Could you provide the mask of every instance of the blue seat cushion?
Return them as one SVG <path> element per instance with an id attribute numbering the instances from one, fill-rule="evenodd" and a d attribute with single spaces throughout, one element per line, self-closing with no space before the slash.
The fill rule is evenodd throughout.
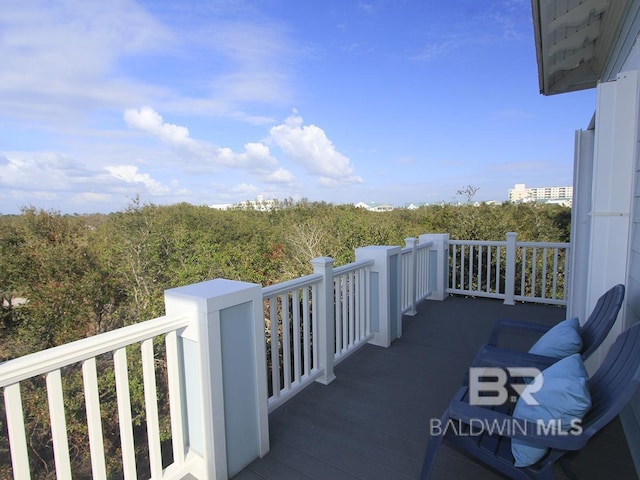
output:
<path id="1" fill-rule="evenodd" d="M 560 360 L 541 372 L 531 384 L 527 385 L 517 402 L 512 417 L 528 420 L 543 426 L 544 430 L 538 428 L 538 433 L 549 430 L 549 426 L 554 426 L 563 431 L 566 435 L 579 430 L 581 420 L 591 407 L 591 398 L 588 387 L 588 374 L 579 354 L 574 354 Z M 516 467 L 522 467 L 532 465 L 541 459 L 547 452 L 546 448 L 531 445 L 524 440 L 514 438 L 510 444 Z M 534 398 L 538 405 L 534 405 L 527 401 L 527 394 Z"/>
<path id="2" fill-rule="evenodd" d="M 575 353 L 580 353 L 583 345 L 580 330 L 580 326 L 578 318 L 572 318 L 560 322 L 549 330 L 530 348 L 529 352 L 536 354 L 559 359 L 564 358 Z"/>

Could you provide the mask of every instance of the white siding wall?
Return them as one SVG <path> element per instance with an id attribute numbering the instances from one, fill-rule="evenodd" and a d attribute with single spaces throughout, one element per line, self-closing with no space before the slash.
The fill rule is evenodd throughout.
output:
<path id="1" fill-rule="evenodd" d="M 631 224 L 630 247 L 628 261 L 628 275 L 624 309 L 626 328 L 640 321 L 640 154 L 636 154 L 635 162 L 633 196 L 633 201 L 631 215 Z M 629 405 L 620 416 L 622 421 L 636 469 L 640 477 L 640 392 L 637 392 Z M 636 14 L 627 16 L 627 24 L 623 30 L 623 41 L 625 37 L 627 45 L 633 43 L 633 47 L 626 58 L 620 71 L 636 70 L 640 69 L 640 43 L 634 35 L 640 28 L 640 16 Z M 638 12 L 640 7 L 636 2 L 631 11 Z M 613 72 L 617 70 L 614 63 L 610 68 Z M 625 35 L 624 32 L 632 32 Z M 640 131 L 637 138 L 640 139 Z"/>
<path id="2" fill-rule="evenodd" d="M 625 303 L 619 317 L 610 334 L 600 348 L 587 362 L 588 371 L 593 372 L 604 358 L 609 348 L 619 333 L 630 325 L 640 321 L 640 182 L 638 172 L 640 165 L 638 142 L 640 138 L 640 71 L 632 70 L 618 74 L 615 81 L 601 83 L 598 87 L 593 148 L 593 162 L 589 173 L 580 169 L 588 168 L 590 153 L 587 148 L 582 152 L 582 147 L 589 147 L 590 141 L 588 132 L 579 132 L 576 144 L 576 168 L 574 180 L 577 184 L 578 195 L 591 194 L 591 205 L 584 199 L 579 201 L 572 225 L 572 233 L 575 250 L 574 265 L 586 264 L 586 272 L 574 272 L 573 290 L 584 288 L 585 312 L 591 311 L 598 297 L 615 283 L 623 283 L 627 286 Z M 640 392 L 621 416 L 636 467 L 640 472 Z"/>
<path id="3" fill-rule="evenodd" d="M 631 224 L 631 232 L 628 274 L 628 279 L 626 283 L 625 310 L 625 328 L 640 322 L 640 156 L 637 156 L 635 166 L 635 177 Z M 640 473 L 640 392 L 637 392 L 630 404 L 621 415 L 622 421 L 636 469 Z M 640 138 L 640 131 L 638 137 Z"/>
<path id="4" fill-rule="evenodd" d="M 588 257 L 583 259 L 588 267 L 586 285 L 587 311 L 591 311 L 600 295 L 617 283 L 626 283 L 628 275 L 628 253 L 630 249 L 631 227 L 631 209 L 633 200 L 634 178 L 637 150 L 638 104 L 640 100 L 640 76 L 638 70 L 620 74 L 615 81 L 602 83 L 598 87 L 596 112 L 591 200 Z M 588 371 L 593 371 L 603 359 L 612 343 L 624 327 L 624 310 L 608 337 L 587 363 Z"/>
<path id="5" fill-rule="evenodd" d="M 632 227 L 631 246 L 629 258 L 629 274 L 627 284 L 625 308 L 625 319 L 627 327 L 640 321 L 640 180 L 640 157 L 636 161 L 633 215 L 632 220 Z M 640 472 L 640 392 L 637 392 L 627 408 L 621 413 L 621 418 L 637 471 Z"/>

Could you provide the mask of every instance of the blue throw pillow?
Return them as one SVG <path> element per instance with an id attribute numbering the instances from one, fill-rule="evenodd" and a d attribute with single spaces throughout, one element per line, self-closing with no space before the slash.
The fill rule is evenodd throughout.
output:
<path id="1" fill-rule="evenodd" d="M 555 358 L 564 358 L 575 353 L 580 353 L 582 349 L 582 339 L 580 333 L 580 326 L 578 318 L 573 318 L 562 321 L 546 332 L 530 349 L 529 353 Z"/>
<path id="2" fill-rule="evenodd" d="M 559 427 L 563 432 L 568 432 L 574 428 L 572 421 L 581 420 L 591 407 L 591 399 L 587 383 L 588 375 L 579 354 L 574 354 L 557 362 L 541 372 L 532 384 L 528 385 L 518 400 L 512 417 L 528 420 L 543 426 L 545 430 L 540 429 L 540 433 L 548 430 L 550 426 Z M 524 467 L 534 464 L 547 453 L 547 448 L 530 445 L 526 441 L 514 438 L 510 444 L 516 467 Z M 526 400 L 528 393 L 540 404 L 531 406 Z M 539 376 L 542 380 L 542 386 L 538 388 Z"/>

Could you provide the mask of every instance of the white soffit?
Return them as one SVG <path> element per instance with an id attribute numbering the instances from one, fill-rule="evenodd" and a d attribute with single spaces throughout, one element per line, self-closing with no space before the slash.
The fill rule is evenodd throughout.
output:
<path id="1" fill-rule="evenodd" d="M 545 96 L 595 87 L 600 78 L 619 33 L 631 0 L 532 0 L 533 19 L 539 75 L 540 90 Z"/>

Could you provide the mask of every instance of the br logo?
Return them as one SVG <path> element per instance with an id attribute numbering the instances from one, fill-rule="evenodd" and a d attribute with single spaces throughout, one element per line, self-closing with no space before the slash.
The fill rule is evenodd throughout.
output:
<path id="1" fill-rule="evenodd" d="M 509 367 L 505 369 L 496 367 L 471 367 L 469 371 L 469 401 L 470 405 L 492 406 L 505 404 L 510 398 L 509 387 L 529 405 L 539 405 L 533 395 L 543 387 L 543 377 L 538 369 L 525 367 Z M 510 378 L 521 378 L 525 382 L 509 382 Z M 511 400 L 517 400 L 512 396 Z"/>

